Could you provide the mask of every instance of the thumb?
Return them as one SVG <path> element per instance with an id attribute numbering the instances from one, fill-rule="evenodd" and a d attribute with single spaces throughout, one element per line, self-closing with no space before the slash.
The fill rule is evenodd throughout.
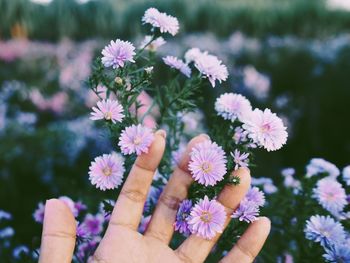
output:
<path id="1" fill-rule="evenodd" d="M 76 224 L 75 219 L 72 213 L 68 207 L 61 201 L 57 199 L 51 199 L 46 201 L 43 228 L 41 245 L 39 263 L 65 263 L 71 262 L 75 245 L 76 231 Z"/>

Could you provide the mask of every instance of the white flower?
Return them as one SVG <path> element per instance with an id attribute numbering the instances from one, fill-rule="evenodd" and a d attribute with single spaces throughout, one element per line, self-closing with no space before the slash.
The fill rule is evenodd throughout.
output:
<path id="1" fill-rule="evenodd" d="M 262 111 L 256 108 L 244 122 L 243 127 L 248 133 L 248 137 L 252 139 L 257 145 L 264 148 L 268 151 L 274 151 L 279 149 L 286 143 L 288 135 L 286 128 L 283 124 L 282 120 L 274 113 L 272 113 L 270 109 L 266 109 Z"/>
<path id="2" fill-rule="evenodd" d="M 159 37 L 155 39 L 151 42 L 152 38 L 152 36 L 147 35 L 143 40 L 140 45 L 140 49 L 145 48 L 146 50 L 155 51 L 160 47 L 166 43 L 166 42 L 163 37 Z"/>
<path id="3" fill-rule="evenodd" d="M 191 75 L 191 70 L 188 65 L 181 60 L 176 57 L 172 56 L 168 56 L 163 58 L 164 63 L 172 68 L 179 70 L 179 71 L 187 77 L 189 78 Z"/>
<path id="4" fill-rule="evenodd" d="M 310 162 L 306 167 L 307 173 L 306 172 L 306 177 L 309 178 L 313 176 L 321 173 L 325 173 L 332 177 L 337 177 L 340 173 L 340 171 L 335 165 L 328 161 L 321 158 L 312 158 Z"/>
<path id="5" fill-rule="evenodd" d="M 349 165 L 345 167 L 342 172 L 343 179 L 349 187 L 350 183 L 350 165 Z"/>

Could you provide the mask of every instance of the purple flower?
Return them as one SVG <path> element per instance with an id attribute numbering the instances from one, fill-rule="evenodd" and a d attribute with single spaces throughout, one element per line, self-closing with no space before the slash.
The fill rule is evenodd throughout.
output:
<path id="1" fill-rule="evenodd" d="M 246 142 L 247 140 L 247 135 L 246 131 L 245 131 L 240 127 L 236 127 L 235 130 L 235 134 L 234 132 L 233 138 L 236 144 L 238 144 L 242 142 Z"/>
<path id="2" fill-rule="evenodd" d="M 78 211 L 75 206 L 75 202 L 70 198 L 66 196 L 62 196 L 58 198 L 58 199 L 66 204 L 71 211 L 75 218 L 76 217 L 78 216 Z"/>
<path id="3" fill-rule="evenodd" d="M 150 188 L 147 199 L 144 206 L 144 211 L 146 212 L 150 212 L 152 207 L 154 207 L 156 204 L 162 192 L 163 188 L 161 187 L 156 187 L 152 185 Z"/>
<path id="4" fill-rule="evenodd" d="M 74 207 L 75 205 L 75 208 L 78 212 L 78 214 L 83 211 L 87 209 L 87 206 L 83 203 L 80 201 L 76 202 L 75 201 Z"/>
<path id="5" fill-rule="evenodd" d="M 173 68 L 178 70 L 187 77 L 189 78 L 191 75 L 191 70 L 189 66 L 180 59 L 176 58 L 178 57 L 170 56 L 168 56 L 163 58 L 164 63 L 172 68 Z"/>
<path id="6" fill-rule="evenodd" d="M 200 49 L 196 48 L 192 48 L 190 49 L 186 52 L 184 58 L 185 56 L 185 59 L 186 63 L 195 62 L 199 57 L 200 56 L 202 55 L 202 51 L 201 53 Z"/>
<path id="7" fill-rule="evenodd" d="M 207 77 L 213 88 L 214 86 L 215 88 L 215 82 L 217 81 L 221 82 L 226 80 L 228 76 L 227 66 L 223 65 L 222 62 L 216 56 L 210 55 L 206 53 L 203 53 L 197 57 L 195 61 L 195 66 L 204 77 Z"/>
<path id="8" fill-rule="evenodd" d="M 175 35 L 176 35 L 179 29 L 179 24 L 178 20 L 174 17 L 160 12 L 155 8 L 150 8 L 145 11 L 144 17 L 143 15 L 142 20 L 143 24 L 149 24 L 154 28 L 159 28 L 160 32 L 163 33 L 169 33 L 174 36 Z"/>
<path id="9" fill-rule="evenodd" d="M 244 200 L 245 199 L 247 201 L 252 202 L 256 204 L 256 206 L 260 207 L 264 206 L 265 202 L 265 194 L 256 187 L 251 187 L 245 196 Z"/>
<path id="10" fill-rule="evenodd" d="M 140 224 L 138 228 L 138 230 L 140 233 L 144 233 L 146 230 L 151 219 L 151 218 L 150 214 L 149 216 L 142 216 L 142 218 Z"/>
<path id="11" fill-rule="evenodd" d="M 180 205 L 176 216 L 176 220 L 174 224 L 175 230 L 176 231 L 185 235 L 186 236 L 187 236 L 191 233 L 189 227 L 188 223 L 187 221 L 191 211 L 192 207 L 192 202 L 193 201 L 185 199 L 187 200 L 183 200 Z"/>
<path id="12" fill-rule="evenodd" d="M 239 94 L 229 93 L 224 93 L 226 94 L 222 94 L 219 98 L 218 97 L 215 103 L 215 110 L 217 111 L 218 115 L 223 117 L 223 118 L 227 120 L 231 120 L 233 122 L 237 119 L 242 122 L 245 119 L 251 114 L 252 108 L 250 103 L 248 99 L 247 99 L 243 96 Z"/>
<path id="13" fill-rule="evenodd" d="M 329 216 L 324 216 L 316 215 L 310 217 L 310 219 L 306 221 L 306 226 L 304 230 L 306 238 L 315 242 L 319 242 L 323 246 L 331 244 L 340 244 L 345 242 L 345 232 L 343 227 L 340 223 L 335 221 L 334 219 Z"/>
<path id="14" fill-rule="evenodd" d="M 97 246 L 101 240 L 101 238 L 97 236 L 93 237 L 93 238 L 78 245 L 77 250 L 77 256 L 80 260 L 81 261 L 85 262 L 89 262 L 88 258 L 92 255 L 93 255 L 97 247 Z"/>
<path id="15" fill-rule="evenodd" d="M 101 214 L 91 215 L 93 214 L 87 214 L 85 217 L 83 222 L 78 226 L 77 230 L 77 234 L 79 237 L 88 238 L 92 236 L 96 236 L 100 234 L 103 230 L 104 216 Z"/>
<path id="16" fill-rule="evenodd" d="M 125 171 L 123 158 L 117 153 L 113 153 L 109 154 L 103 154 L 102 156 L 96 157 L 89 167 L 89 179 L 93 185 L 96 185 L 96 187 L 103 191 L 107 189 L 113 189 L 118 187 L 122 183 L 123 175 Z"/>
<path id="17" fill-rule="evenodd" d="M 148 153 L 148 149 L 152 143 L 154 139 L 154 136 L 150 128 L 145 127 L 140 124 L 137 125 L 133 125 L 128 127 L 123 130 L 119 139 L 119 143 L 118 144 L 121 148 L 121 152 L 125 155 L 136 153 L 137 155 L 141 155 L 143 153 Z"/>
<path id="18" fill-rule="evenodd" d="M 328 262 L 341 263 L 343 263 L 350 262 L 350 247 L 345 245 L 331 245 L 330 247 L 326 246 L 325 248 L 325 252 L 326 252 L 323 256 Z"/>
<path id="19" fill-rule="evenodd" d="M 133 57 L 135 54 L 134 49 L 135 51 L 135 47 L 129 42 L 118 39 L 114 41 L 112 40 L 109 45 L 106 46 L 102 51 L 102 62 L 105 67 L 111 67 L 112 65 L 113 69 L 115 69 L 120 67 L 124 67 L 125 62 L 129 61 L 130 62 L 134 63 Z"/>
<path id="20" fill-rule="evenodd" d="M 30 251 L 28 247 L 23 245 L 18 245 L 20 246 L 15 247 L 12 252 L 13 257 L 18 260 L 20 260 L 22 256 L 24 256 L 29 255 Z"/>
<path id="21" fill-rule="evenodd" d="M 244 221 L 248 223 L 250 223 L 256 221 L 260 211 L 259 208 L 255 202 L 246 200 L 242 200 L 237 210 L 234 212 L 233 213 L 231 217 L 234 218 L 238 218 L 240 222 L 241 221 Z"/>
<path id="22" fill-rule="evenodd" d="M 12 219 L 12 215 L 9 213 L 3 210 L 0 210 L 0 222 L 3 220 L 10 220 Z"/>
<path id="23" fill-rule="evenodd" d="M 38 208 L 34 211 L 33 216 L 33 217 L 35 221 L 35 222 L 39 223 L 43 223 L 44 218 L 45 206 L 41 201 L 39 204 L 38 202 Z"/>
<path id="24" fill-rule="evenodd" d="M 288 135 L 286 128 L 283 124 L 282 120 L 274 113 L 272 113 L 270 109 L 266 109 L 263 111 L 256 109 L 250 114 L 249 118 L 244 121 L 243 127 L 248 133 L 248 137 L 252 139 L 258 146 L 263 147 L 268 151 L 274 151 L 279 149 L 286 143 Z"/>
<path id="25" fill-rule="evenodd" d="M 141 50 L 143 48 L 147 50 L 155 52 L 158 48 L 165 44 L 166 42 L 163 37 L 159 37 L 151 41 L 152 40 L 152 36 L 147 35 L 143 40 L 140 45 Z"/>
<path id="26" fill-rule="evenodd" d="M 199 236 L 206 239 L 211 239 L 218 233 L 222 233 L 225 221 L 227 216 L 225 210 L 224 206 L 215 200 L 209 200 L 207 196 L 206 196 L 201 200 L 193 207 L 187 220 L 191 233 Z"/>
<path id="27" fill-rule="evenodd" d="M 317 182 L 317 186 L 313 190 L 313 197 L 316 198 L 320 205 L 324 208 L 330 212 L 334 214 L 341 212 L 344 208 L 347 203 L 345 190 L 339 182 L 332 178 L 327 177 L 322 179 Z"/>
<path id="28" fill-rule="evenodd" d="M 121 122 L 124 117 L 123 110 L 124 112 L 122 105 L 120 105 L 118 101 L 114 100 L 106 99 L 108 100 L 102 100 L 97 102 L 97 107 L 93 107 L 92 110 L 90 119 L 93 120 L 99 120 L 104 119 L 108 121 L 112 121 L 113 123 L 120 122 Z"/>
<path id="29" fill-rule="evenodd" d="M 227 161 L 224 150 L 214 142 L 209 141 L 205 141 L 194 146 L 190 155 L 189 169 L 195 181 L 206 186 L 210 185 L 211 186 L 215 185 L 217 182 L 222 180 L 227 171 L 226 164 Z"/>
<path id="30" fill-rule="evenodd" d="M 323 174 L 323 173 L 327 174 L 332 177 L 337 177 L 340 173 L 339 169 L 332 163 L 328 161 L 321 158 L 312 158 L 306 168 L 307 171 L 306 176 L 308 178 L 318 174 Z"/>
<path id="31" fill-rule="evenodd" d="M 233 154 L 232 152 L 231 155 L 235 164 L 235 168 L 234 169 L 236 170 L 241 167 L 248 167 L 249 158 L 248 160 L 249 153 L 242 153 L 238 150 L 236 149 Z"/>

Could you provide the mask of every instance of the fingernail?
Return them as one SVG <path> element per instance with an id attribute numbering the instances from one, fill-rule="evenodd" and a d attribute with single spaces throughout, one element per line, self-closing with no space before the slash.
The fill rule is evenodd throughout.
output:
<path id="1" fill-rule="evenodd" d="M 210 137 L 206 134 L 203 133 L 203 134 L 198 135 L 204 137 L 208 140 L 210 140 Z"/>
<path id="2" fill-rule="evenodd" d="M 165 139 L 167 135 L 165 130 L 161 129 L 157 131 L 156 134 L 161 136 Z"/>

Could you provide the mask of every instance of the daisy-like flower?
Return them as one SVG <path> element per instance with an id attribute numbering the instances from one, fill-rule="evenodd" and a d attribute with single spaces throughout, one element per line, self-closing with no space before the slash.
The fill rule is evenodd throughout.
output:
<path id="1" fill-rule="evenodd" d="M 143 15 L 142 20 L 143 24 L 149 24 L 154 28 L 159 28 L 160 32 L 163 33 L 169 33 L 173 36 L 176 35 L 179 29 L 179 24 L 178 19 L 174 17 L 161 12 L 155 8 L 150 8 L 145 11 L 144 17 Z"/>
<path id="2" fill-rule="evenodd" d="M 140 224 L 138 228 L 138 230 L 140 233 L 144 233 L 146 230 L 148 226 L 151 219 L 151 215 L 147 216 L 142 216 Z"/>
<path id="3" fill-rule="evenodd" d="M 44 218 L 45 206 L 41 201 L 39 204 L 38 202 L 38 208 L 34 211 L 33 216 L 35 222 L 39 223 L 43 223 Z"/>
<path id="4" fill-rule="evenodd" d="M 312 158 L 309 163 L 306 167 L 306 177 L 309 178 L 315 175 L 320 174 L 327 174 L 331 177 L 336 177 L 340 174 L 340 170 L 332 163 L 328 161 L 321 158 Z"/>
<path id="5" fill-rule="evenodd" d="M 152 130 L 139 124 L 137 125 L 133 125 L 125 128 L 122 132 L 120 136 L 118 145 L 121 147 L 121 150 L 124 155 L 129 155 L 135 153 L 140 156 L 143 153 L 148 153 L 148 150 L 154 139 L 154 135 L 152 132 Z"/>
<path id="6" fill-rule="evenodd" d="M 112 40 L 109 45 L 106 46 L 102 51 L 102 62 L 105 67 L 113 67 L 113 69 L 119 68 L 120 67 L 124 67 L 125 63 L 129 61 L 130 62 L 134 63 L 135 62 L 133 58 L 135 54 L 135 47 L 129 42 L 118 39 L 114 41 Z"/>
<path id="7" fill-rule="evenodd" d="M 256 108 L 244 122 L 243 127 L 248 133 L 248 137 L 252 139 L 257 145 L 264 148 L 268 151 L 274 151 L 279 149 L 286 143 L 288 135 L 286 128 L 283 124 L 282 120 L 274 113 L 272 113 L 270 109 L 266 109 L 262 111 Z"/>
<path id="8" fill-rule="evenodd" d="M 192 48 L 190 49 L 186 52 L 184 56 L 185 58 L 186 63 L 188 63 L 196 61 L 199 57 L 200 56 L 202 55 L 202 51 L 201 53 L 200 49 L 196 48 Z"/>
<path id="9" fill-rule="evenodd" d="M 219 98 L 218 97 L 215 103 L 215 110 L 217 111 L 218 115 L 223 117 L 223 118 L 227 120 L 231 120 L 233 122 L 237 119 L 242 122 L 248 117 L 252 110 L 251 104 L 250 103 L 248 99 L 247 99 L 243 96 L 239 94 L 229 93 L 224 93 L 226 94 L 222 94 Z"/>
<path id="10" fill-rule="evenodd" d="M 317 199 L 321 206 L 327 210 L 332 213 L 337 213 L 342 211 L 347 203 L 345 190 L 340 183 L 332 178 L 327 177 L 318 181 L 316 188 L 313 189 L 313 197 Z"/>
<path id="11" fill-rule="evenodd" d="M 259 177 L 261 178 L 252 178 L 252 185 L 257 186 L 262 186 L 264 193 L 268 194 L 272 194 L 278 191 L 277 187 L 274 184 L 271 178 L 263 177 Z"/>
<path id="12" fill-rule="evenodd" d="M 96 185 L 96 187 L 103 191 L 107 189 L 114 189 L 118 187 L 122 183 L 123 175 L 125 171 L 123 158 L 117 153 L 112 153 L 110 154 L 104 154 L 101 156 L 95 158 L 91 163 L 89 170 L 89 179 L 93 185 Z"/>
<path id="13" fill-rule="evenodd" d="M 116 100 L 112 100 L 108 99 L 106 100 L 102 100 L 97 102 L 97 107 L 93 107 L 92 110 L 90 119 L 93 120 L 99 120 L 104 119 L 108 121 L 112 121 L 113 123 L 120 122 L 121 122 L 124 117 L 122 105 Z"/>
<path id="14" fill-rule="evenodd" d="M 332 245 L 329 247 L 327 246 L 324 248 L 326 253 L 324 255 L 323 253 L 323 257 L 328 261 L 326 262 L 332 262 L 341 263 L 350 262 L 350 247 L 345 245 Z"/>
<path id="15" fill-rule="evenodd" d="M 66 204 L 71 211 L 75 218 L 76 217 L 77 217 L 79 212 L 76 207 L 75 204 L 75 203 L 70 197 L 66 196 L 62 196 L 58 198 L 58 199 Z"/>
<path id="16" fill-rule="evenodd" d="M 80 262 L 90 262 L 90 257 L 96 249 L 101 240 L 102 239 L 98 236 L 94 236 L 93 238 L 89 238 L 89 239 L 83 242 L 78 244 L 77 248 L 76 255 Z"/>
<path id="17" fill-rule="evenodd" d="M 212 87 L 215 87 L 215 82 L 219 80 L 219 83 L 226 80 L 228 76 L 228 71 L 226 66 L 221 63 L 223 62 L 219 60 L 216 56 L 210 55 L 206 53 L 203 53 L 195 59 L 195 66 L 200 72 L 204 77 L 208 78 L 209 82 L 211 83 Z"/>
<path id="18" fill-rule="evenodd" d="M 176 216 L 176 220 L 174 224 L 175 231 L 177 231 L 187 236 L 191 233 L 189 227 L 188 223 L 187 221 L 191 211 L 192 207 L 192 202 L 193 201 L 185 199 L 187 200 L 183 200 L 180 205 Z"/>
<path id="19" fill-rule="evenodd" d="M 166 43 L 166 42 L 163 37 L 159 37 L 153 40 L 152 41 L 152 36 L 147 35 L 143 40 L 140 45 L 140 49 L 144 48 L 145 49 L 154 52 L 160 47 Z"/>
<path id="20" fill-rule="evenodd" d="M 191 70 L 189 66 L 180 59 L 176 58 L 178 57 L 170 56 L 168 56 L 163 58 L 164 63 L 172 68 L 173 68 L 178 70 L 187 77 L 189 78 L 191 75 Z"/>
<path id="21" fill-rule="evenodd" d="M 238 218 L 240 222 L 241 221 L 244 221 L 248 223 L 250 223 L 256 221 L 260 211 L 259 207 L 255 202 L 251 201 L 249 201 L 246 199 L 247 200 L 242 200 L 237 210 L 233 212 L 234 213 L 230 216 L 233 218 Z"/>
<path id="22" fill-rule="evenodd" d="M 252 202 L 256 204 L 256 206 L 260 207 L 264 206 L 265 202 L 265 196 L 263 192 L 258 189 L 260 188 L 255 187 L 251 187 L 244 198 L 244 200 Z"/>
<path id="23" fill-rule="evenodd" d="M 78 227 L 78 232 L 84 232 L 86 236 L 94 236 L 99 235 L 102 231 L 103 230 L 104 216 L 101 214 L 91 215 L 93 214 L 87 214 L 84 219 L 84 220 Z M 79 228 L 81 229 L 85 229 L 83 230 L 79 230 Z"/>
<path id="24" fill-rule="evenodd" d="M 235 168 L 234 169 L 236 170 L 241 167 L 248 167 L 249 158 L 248 160 L 249 153 L 242 153 L 238 150 L 236 149 L 233 154 L 232 152 L 231 155 L 235 164 Z"/>
<path id="25" fill-rule="evenodd" d="M 247 134 L 245 130 L 244 130 L 240 127 L 236 127 L 235 130 L 233 137 L 233 141 L 234 140 L 236 144 L 238 144 L 242 142 L 246 142 L 247 140 Z"/>
<path id="26" fill-rule="evenodd" d="M 323 246 L 331 244 L 340 244 L 345 242 L 346 236 L 343 226 L 338 222 L 329 216 L 324 216 L 316 215 L 310 217 L 310 219 L 306 221 L 306 226 L 304 230 L 306 238 L 315 242 L 319 242 Z"/>
<path id="27" fill-rule="evenodd" d="M 206 196 L 201 200 L 193 207 L 187 220 L 191 233 L 195 234 L 203 238 L 207 239 L 211 239 L 218 233 L 222 233 L 225 220 L 226 220 L 226 213 L 224 207 L 220 203 L 215 200 L 209 200 L 207 196 Z"/>
<path id="28" fill-rule="evenodd" d="M 193 147 L 192 151 L 190 155 L 189 169 L 195 181 L 206 186 L 210 185 L 211 186 L 215 185 L 217 182 L 222 180 L 227 171 L 226 164 L 227 161 L 224 150 L 214 142 L 209 141 L 205 141 Z"/>

